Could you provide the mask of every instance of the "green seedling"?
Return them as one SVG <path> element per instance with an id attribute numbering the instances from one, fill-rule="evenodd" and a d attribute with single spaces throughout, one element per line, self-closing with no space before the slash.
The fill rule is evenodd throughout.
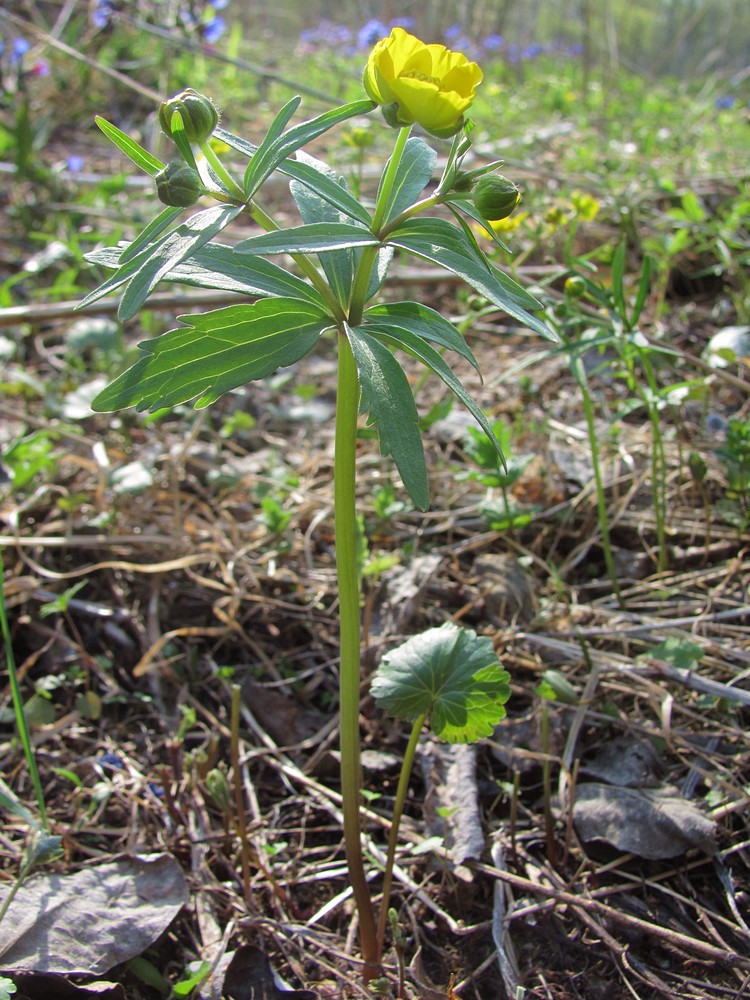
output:
<path id="1" fill-rule="evenodd" d="M 83 304 L 118 291 L 120 319 L 133 318 L 162 280 L 238 292 L 253 300 L 180 317 L 181 326 L 143 344 L 138 359 L 94 399 L 94 410 L 153 409 L 194 401 L 197 408 L 208 406 L 224 394 L 298 362 L 323 341 L 338 358 L 334 472 L 334 525 L 339 597 L 341 790 L 345 849 L 358 918 L 366 982 L 380 974 L 399 824 L 417 742 L 426 722 L 441 739 L 467 742 L 488 734 L 503 714 L 510 687 L 490 642 L 450 623 L 410 640 L 384 657 L 371 688 L 378 705 L 412 724 L 397 794 L 378 918 L 366 874 L 361 840 L 360 695 L 360 567 L 358 563 L 356 480 L 359 413 L 364 413 L 379 439 L 381 453 L 392 458 L 413 506 L 424 511 L 429 505 L 428 473 L 416 406 L 408 378 L 395 355 L 404 354 L 438 376 L 475 419 L 499 455 L 503 450 L 489 422 L 443 355 L 450 351 L 476 370 L 478 362 L 453 324 L 418 301 L 377 300 L 396 252 L 446 268 L 525 328 L 546 339 L 555 337 L 537 316 L 541 303 L 487 260 L 469 225 L 508 207 L 488 203 L 486 184 L 479 210 L 472 191 L 498 164 L 465 171 L 462 164 L 471 147 L 471 124 L 464 117 L 481 73 L 459 53 L 448 53 L 415 96 L 392 74 L 392 61 L 379 62 L 384 52 L 412 46 L 430 62 L 434 50 L 398 29 L 371 54 L 364 82 L 369 96 L 291 126 L 300 98 L 288 101 L 257 144 L 217 126 L 218 116 L 210 99 L 188 91 L 162 104 L 158 121 L 175 146 L 172 159 L 198 174 L 199 180 L 162 162 L 115 126 L 98 118 L 99 126 L 123 153 L 156 181 L 163 206 L 131 244 L 95 251 L 88 259 L 114 272 Z M 367 118 L 379 104 L 396 137 L 372 207 L 354 197 L 334 171 L 302 148 L 335 127 Z M 264 183 L 274 173 L 286 177 L 302 223 L 281 228 L 264 207 Z M 438 162 L 432 145 L 410 133 L 414 123 L 451 140 L 438 184 L 426 192 Z M 218 242 L 221 232 L 241 217 L 263 231 L 235 242 Z M 226 165 L 214 147 L 216 139 L 246 164 L 239 174 Z M 437 85 L 449 64 L 456 72 L 444 91 Z M 239 711 L 239 691 L 233 697 L 233 747 Z M 269 259 L 287 255 L 294 261 L 291 269 Z M 249 889 L 248 858 L 243 856 L 243 880 Z M 185 203 L 196 194 L 195 210 Z"/>
<path id="2" fill-rule="evenodd" d="M 464 444 L 464 452 L 480 467 L 461 474 L 456 478 L 465 478 L 477 481 L 490 489 L 499 489 L 501 494 L 501 505 L 489 500 L 482 505 L 481 513 L 490 530 L 503 531 L 521 527 L 530 522 L 533 510 L 519 508 L 510 493 L 534 455 L 516 455 L 511 453 L 513 433 L 511 429 L 500 420 L 492 424 L 493 433 L 501 448 L 500 453 L 485 433 L 473 427 L 468 428 Z"/>

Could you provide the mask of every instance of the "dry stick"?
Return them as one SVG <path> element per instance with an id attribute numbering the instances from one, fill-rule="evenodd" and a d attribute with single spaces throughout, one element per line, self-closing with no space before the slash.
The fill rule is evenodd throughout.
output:
<path id="1" fill-rule="evenodd" d="M 728 966 L 750 970 L 750 957 L 726 950 L 669 929 L 620 912 L 609 906 L 596 900 L 550 886 L 542 886 L 530 880 L 479 862 L 467 862 L 473 869 L 506 882 L 512 886 L 527 893 L 541 895 L 558 903 L 572 906 L 577 909 L 601 914 L 613 922 L 666 942 L 674 947 L 682 949 L 710 960 L 722 963 Z"/>

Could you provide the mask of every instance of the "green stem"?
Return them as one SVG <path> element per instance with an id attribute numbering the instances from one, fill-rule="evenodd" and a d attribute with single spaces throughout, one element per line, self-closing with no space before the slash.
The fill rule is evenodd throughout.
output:
<path id="1" fill-rule="evenodd" d="M 390 201 L 391 195 L 401 161 L 410 132 L 410 127 L 404 127 L 399 130 L 391 157 L 388 163 L 381 183 L 373 216 L 372 230 L 377 233 L 383 225 Z"/>
<path id="2" fill-rule="evenodd" d="M 5 648 L 9 680 L 17 729 L 24 752 L 31 782 L 34 789 L 41 826 L 45 833 L 49 833 L 49 824 L 42 785 L 29 729 L 26 719 L 22 696 L 19 684 L 4 596 L 4 576 L 3 551 L 0 549 L 0 630 Z"/>
<path id="3" fill-rule="evenodd" d="M 406 127 L 399 130 L 393 152 L 382 178 L 373 215 L 372 232 L 378 234 L 383 225 L 389 206 L 391 195 L 406 144 L 409 136 L 410 128 Z M 356 327 L 361 322 L 372 272 L 380 247 L 364 247 L 361 253 L 351 289 L 349 311 L 349 324 Z"/>
<path id="4" fill-rule="evenodd" d="M 316 267 L 314 263 L 305 253 L 295 253 L 290 255 L 303 273 L 325 300 L 336 322 L 341 323 L 345 318 L 344 310 L 327 283 Z M 276 231 L 280 228 L 273 218 L 266 213 L 255 200 L 248 205 L 248 211 L 252 218 L 264 229 L 268 232 Z"/>
<path id="5" fill-rule="evenodd" d="M 581 391 L 583 405 L 591 454 L 597 501 L 598 520 L 602 539 L 602 545 L 605 562 L 615 595 L 621 608 L 625 606 L 620 587 L 611 544 L 605 493 L 599 458 L 599 449 L 596 431 L 593 407 L 582 359 L 579 354 L 573 360 L 574 373 Z"/>
<path id="6" fill-rule="evenodd" d="M 414 723 L 402 763 L 396 795 L 390 830 L 386 863 L 384 874 L 383 890 L 378 929 L 378 944 L 381 955 L 388 919 L 388 914 L 399 828 L 406 800 L 412 768 L 421 731 L 428 713 L 422 713 Z"/>
<path id="7" fill-rule="evenodd" d="M 222 163 L 212 147 L 208 139 L 198 145 L 207 161 L 219 179 L 230 194 L 240 202 L 245 202 L 246 200 L 243 189 L 233 177 Z"/>
<path id="8" fill-rule="evenodd" d="M 340 724 L 341 782 L 344 836 L 349 875 L 359 916 L 362 957 L 366 963 L 364 976 L 366 981 L 378 974 L 380 957 L 373 905 L 365 873 L 361 842 L 360 819 L 361 777 L 359 717 L 360 699 L 360 601 L 357 556 L 356 501 L 356 445 L 359 402 L 359 382 L 353 354 L 346 335 L 342 331 L 339 335 L 339 353 L 334 466 L 334 511 L 336 556 L 339 598 L 340 642 Z"/>

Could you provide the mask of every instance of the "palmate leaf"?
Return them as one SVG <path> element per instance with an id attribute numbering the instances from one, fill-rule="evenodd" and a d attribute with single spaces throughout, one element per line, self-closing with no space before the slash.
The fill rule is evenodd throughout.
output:
<path id="1" fill-rule="evenodd" d="M 196 287 L 234 292 L 255 297 L 289 297 L 305 300 L 325 311 L 324 299 L 312 286 L 264 257 L 235 254 L 233 247 L 221 244 L 209 243 L 184 262 L 171 270 L 162 280 L 168 282 L 177 282 Z M 87 261 L 116 269 L 125 256 L 120 247 L 98 249 L 86 255 Z"/>
<path id="2" fill-rule="evenodd" d="M 105 119 L 99 116 L 95 116 L 95 122 L 104 134 L 141 169 L 154 177 L 165 165 L 126 134 Z"/>
<path id="3" fill-rule="evenodd" d="M 79 309 L 87 306 L 124 284 L 128 284 L 118 312 L 121 319 L 132 318 L 159 281 L 164 280 L 172 270 L 205 245 L 243 210 L 243 206 L 215 206 L 197 213 L 169 233 L 164 233 L 133 256 L 120 263 L 115 273 L 79 303 Z M 89 259 L 97 260 L 93 254 Z"/>
<path id="4" fill-rule="evenodd" d="M 185 209 L 181 207 L 174 207 L 168 206 L 148 224 L 144 228 L 122 253 L 119 260 L 120 264 L 125 264 L 136 256 L 147 246 L 155 241 Z"/>
<path id="5" fill-rule="evenodd" d="M 502 448 L 494 433 L 491 425 L 480 408 L 443 358 L 423 337 L 404 326 L 395 325 L 392 319 L 387 322 L 368 324 L 365 328 L 369 333 L 385 340 L 394 346 L 400 347 L 419 360 L 437 374 L 477 421 L 496 450 L 500 460 L 504 461 Z"/>
<path id="6" fill-rule="evenodd" d="M 414 203 L 431 179 L 437 162 L 437 154 L 423 139 L 412 137 L 407 141 L 388 200 L 384 221 L 388 222 Z M 384 177 L 387 171 L 387 165 L 382 176 Z"/>
<path id="7" fill-rule="evenodd" d="M 122 320 L 130 319 L 135 315 L 158 283 L 175 267 L 184 261 L 208 242 L 244 210 L 242 205 L 223 205 L 213 207 L 197 213 L 170 233 L 168 237 L 144 263 L 130 280 L 121 301 L 118 314 Z"/>
<path id="8" fill-rule="evenodd" d="M 319 253 L 357 247 L 371 246 L 380 243 L 375 236 L 363 227 L 341 223 L 318 223 L 267 233 L 240 241 L 235 248 L 238 253 L 272 254 L 293 253 Z"/>
<path id="9" fill-rule="evenodd" d="M 367 209 L 334 179 L 326 176 L 308 164 L 298 160 L 287 158 L 277 166 L 279 172 L 314 190 L 317 194 L 351 220 L 359 222 L 366 226 L 370 225 L 371 217 Z M 248 157 L 254 156 L 258 147 L 244 139 L 218 127 L 214 132 L 214 136 Z"/>
<path id="10" fill-rule="evenodd" d="M 516 319 L 522 324 L 547 339 L 556 340 L 556 336 L 543 322 L 528 311 L 541 311 L 542 305 L 511 278 L 492 266 L 470 241 L 464 232 L 448 221 L 434 218 L 411 218 L 387 236 L 387 242 L 453 272 L 461 277 L 490 301 Z"/>
<path id="11" fill-rule="evenodd" d="M 478 364 L 473 353 L 464 339 L 452 323 L 435 310 L 414 301 L 404 301 L 376 305 L 368 309 L 365 314 L 366 322 L 386 326 L 394 326 L 408 331 L 425 340 L 457 353 L 472 365 L 475 370 L 479 372 Z"/>
<path id="12" fill-rule="evenodd" d="M 238 304 L 200 314 L 178 317 L 187 326 L 169 331 L 160 337 L 138 345 L 145 354 L 94 399 L 91 407 L 97 411 L 109 411 L 131 406 L 140 410 L 174 406 L 197 397 L 195 408 L 204 407 L 216 401 L 220 396 L 253 380 L 265 377 L 280 367 L 290 366 L 308 353 L 331 321 L 325 313 L 311 304 L 294 299 L 269 298 L 250 304 Z"/>
<path id="13" fill-rule="evenodd" d="M 499 664 L 490 638 L 448 622 L 413 637 L 384 656 L 373 678 L 371 693 L 379 707 L 398 717 L 413 722 L 425 713 L 429 716 L 432 731 L 441 739 L 452 743 L 473 741 L 491 735 L 494 727 L 505 715 L 504 705 L 510 694 L 509 675 Z"/>
<path id="14" fill-rule="evenodd" d="M 356 364 L 362 392 L 362 409 L 367 410 L 378 431 L 381 454 L 392 456 L 405 487 L 417 507 L 426 510 L 430 501 L 427 474 L 422 438 L 418 423 L 418 416 L 412 392 L 405 374 L 391 352 L 376 339 L 368 335 L 362 327 L 354 328 L 346 326 L 346 331 Z"/>
<path id="15" fill-rule="evenodd" d="M 252 197 L 264 181 L 282 162 L 307 143 L 323 134 L 332 127 L 352 117 L 369 113 L 376 105 L 370 100 L 360 100 L 329 111 L 313 119 L 303 122 L 277 137 L 271 143 L 262 142 L 246 170 L 244 188 L 247 198 Z"/>
<path id="16" fill-rule="evenodd" d="M 341 212 L 320 196 L 315 189 L 292 179 L 290 183 L 290 190 L 302 218 L 305 224 L 331 223 L 339 224 L 346 221 Z M 331 289 L 339 302 L 346 303 L 349 299 L 353 274 L 353 251 L 349 248 L 320 254 L 319 259 Z M 300 160 L 315 169 L 320 177 L 324 176 L 343 186 L 343 181 L 337 181 L 333 170 L 324 163 L 309 156 L 300 150 L 297 155 Z"/>

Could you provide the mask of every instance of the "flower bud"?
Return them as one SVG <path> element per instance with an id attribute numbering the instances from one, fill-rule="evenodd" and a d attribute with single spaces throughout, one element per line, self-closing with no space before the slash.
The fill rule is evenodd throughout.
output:
<path id="1" fill-rule="evenodd" d="M 191 88 L 189 88 L 167 101 L 162 103 L 159 110 L 159 122 L 163 132 L 169 137 L 173 137 L 172 119 L 175 112 L 179 112 L 182 119 L 185 136 L 189 142 L 201 143 L 208 139 L 218 124 L 219 120 L 219 111 L 210 99 Z"/>
<path id="2" fill-rule="evenodd" d="M 500 174 L 492 174 L 481 177 L 476 186 L 473 193 L 474 204 L 481 217 L 488 221 L 499 221 L 509 216 L 520 201 L 520 192 L 513 182 Z"/>
<path id="3" fill-rule="evenodd" d="M 164 204 L 175 207 L 189 207 L 196 203 L 204 190 L 199 174 L 181 160 L 173 160 L 168 162 L 164 168 L 155 175 L 158 197 Z"/>
<path id="4" fill-rule="evenodd" d="M 585 294 L 586 290 L 586 282 L 580 275 L 572 275 L 567 278 L 565 282 L 564 289 L 565 294 L 571 298 L 579 298 Z"/>

